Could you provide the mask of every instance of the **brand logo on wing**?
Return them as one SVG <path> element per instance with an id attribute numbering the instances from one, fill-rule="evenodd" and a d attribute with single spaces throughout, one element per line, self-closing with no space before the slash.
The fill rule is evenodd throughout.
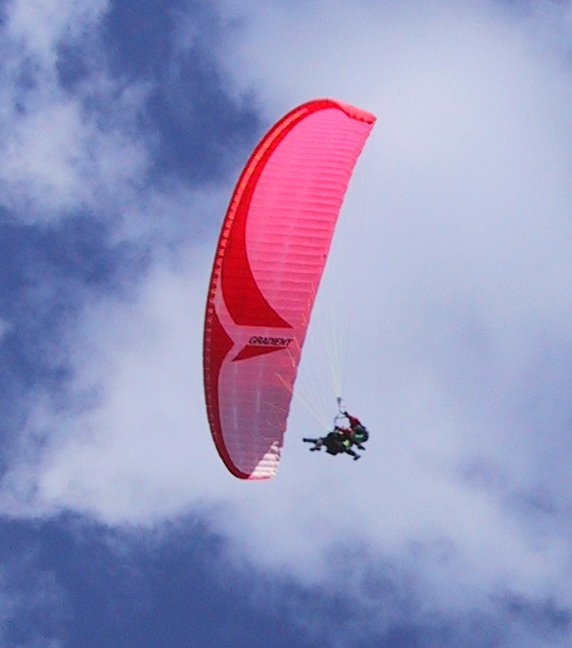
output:
<path id="1" fill-rule="evenodd" d="M 254 335 L 249 338 L 247 343 L 233 359 L 233 361 L 238 361 L 263 355 L 282 350 L 288 348 L 292 343 L 294 338 L 290 337 L 272 336 L 264 336 Z"/>
<path id="2" fill-rule="evenodd" d="M 253 336 L 248 341 L 248 345 L 261 346 L 288 347 L 294 338 L 276 337 L 257 336 Z"/>

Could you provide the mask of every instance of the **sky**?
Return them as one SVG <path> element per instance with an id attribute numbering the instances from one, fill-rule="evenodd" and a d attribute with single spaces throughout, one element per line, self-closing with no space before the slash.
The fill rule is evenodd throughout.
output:
<path id="1" fill-rule="evenodd" d="M 1 0 L 0 5 L 0 562 L 0 646 L 9 648 L 146 647 L 565 648 L 572 644 L 572 480 L 569 463 L 572 452 L 572 255 L 572 6 L 551 0 L 402 0 L 266 0 Z M 379 118 L 355 170 L 341 215 L 304 354 L 278 476 L 269 482 L 245 483 L 227 473 L 210 438 L 202 391 L 202 328 L 207 287 L 218 232 L 237 176 L 256 142 L 272 124 L 295 105 L 322 96 L 340 99 L 372 112 Z M 330 364 L 319 350 L 331 311 L 343 329 L 343 403 L 369 427 L 371 438 L 360 462 L 309 452 L 300 437 L 317 435 L 335 413 Z"/>

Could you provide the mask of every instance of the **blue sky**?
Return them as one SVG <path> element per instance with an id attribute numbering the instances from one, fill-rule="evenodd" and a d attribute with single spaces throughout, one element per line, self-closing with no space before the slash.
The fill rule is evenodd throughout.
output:
<path id="1" fill-rule="evenodd" d="M 568 647 L 572 638 L 571 452 L 572 194 L 571 8 L 568 2 L 431 2 L 188 0 L 5 0 L 0 3 L 0 140 L 0 439 L 0 646 L 13 647 L 341 646 L 371 648 Z M 279 475 L 271 483 L 242 483 L 227 474 L 210 440 L 202 395 L 201 330 L 206 288 L 218 229 L 240 167 L 265 129 L 296 104 L 327 95 L 370 109 L 379 117 L 348 192 L 301 370 Z M 319 429 L 303 404 L 314 386 L 327 393 L 328 368 L 316 351 L 330 306 L 346 324 L 344 398 L 373 432 L 365 457 L 355 464 L 309 453 L 299 438 Z M 334 400 L 311 403 L 328 418 Z"/>

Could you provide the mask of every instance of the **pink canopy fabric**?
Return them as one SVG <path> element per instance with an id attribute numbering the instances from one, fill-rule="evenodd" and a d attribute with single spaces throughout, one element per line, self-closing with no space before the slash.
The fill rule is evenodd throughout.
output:
<path id="1" fill-rule="evenodd" d="M 272 128 L 256 147 L 238 181 L 223 223 L 214 261 L 206 307 L 203 362 L 206 405 L 211 432 L 218 452 L 230 472 L 241 479 L 268 479 L 277 471 L 298 364 L 312 308 L 345 192 L 355 163 L 376 119 L 369 113 L 338 101 L 324 99 L 308 102 L 291 111 Z"/>

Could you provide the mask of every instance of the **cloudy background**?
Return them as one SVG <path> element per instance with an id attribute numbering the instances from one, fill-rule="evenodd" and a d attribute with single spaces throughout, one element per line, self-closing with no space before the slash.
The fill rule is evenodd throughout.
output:
<path id="1" fill-rule="evenodd" d="M 404 648 L 567 647 L 572 641 L 572 400 L 569 387 L 572 379 L 572 10 L 567 2 L 299 0 L 3 0 L 0 4 L 0 436 L 0 645 L 19 648 L 244 646 Z M 347 195 L 295 400 L 279 475 L 269 483 L 243 483 L 227 474 L 210 440 L 202 396 L 201 329 L 207 283 L 218 229 L 240 167 L 265 129 L 296 104 L 325 95 L 351 102 L 379 116 Z M 360 463 L 308 453 L 299 438 L 321 429 L 305 405 L 331 417 L 335 408 L 327 361 L 314 360 L 330 307 L 345 324 L 344 399 L 373 432 Z M 314 384 L 331 402 L 306 396 Z"/>

